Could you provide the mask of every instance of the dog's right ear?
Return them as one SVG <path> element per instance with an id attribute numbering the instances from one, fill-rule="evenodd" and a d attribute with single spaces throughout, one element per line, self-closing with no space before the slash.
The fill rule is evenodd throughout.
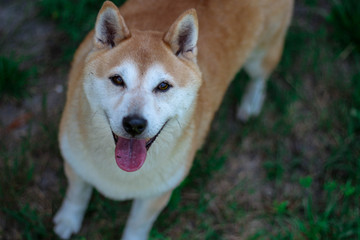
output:
<path id="1" fill-rule="evenodd" d="M 98 14 L 95 26 L 95 35 L 94 39 L 95 45 L 98 48 L 110 47 L 111 48 L 117 45 L 121 41 L 131 36 L 130 32 L 126 25 L 124 20 L 119 11 L 118 7 L 110 1 L 105 1 L 100 10 Z"/>

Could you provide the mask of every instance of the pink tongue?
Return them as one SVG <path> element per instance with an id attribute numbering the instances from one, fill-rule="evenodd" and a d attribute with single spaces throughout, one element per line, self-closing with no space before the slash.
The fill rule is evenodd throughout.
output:
<path id="1" fill-rule="evenodd" d="M 118 167 L 127 172 L 132 172 L 137 170 L 141 168 L 145 161 L 147 152 L 146 149 L 146 140 L 131 139 L 127 139 L 119 137 L 116 145 L 115 152 L 115 157 Z"/>

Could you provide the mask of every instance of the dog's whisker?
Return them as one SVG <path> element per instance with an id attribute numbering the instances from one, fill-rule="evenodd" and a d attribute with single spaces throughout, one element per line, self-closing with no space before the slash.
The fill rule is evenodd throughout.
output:
<path id="1" fill-rule="evenodd" d="M 182 127 L 178 119 L 179 118 L 175 118 L 175 120 L 176 120 L 178 124 L 180 129 L 182 129 Z"/>

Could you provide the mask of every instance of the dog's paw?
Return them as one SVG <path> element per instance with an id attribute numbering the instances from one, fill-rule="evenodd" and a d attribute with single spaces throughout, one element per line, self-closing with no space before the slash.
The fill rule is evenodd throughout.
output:
<path id="1" fill-rule="evenodd" d="M 261 82 L 254 82 L 250 87 L 248 91 L 249 92 L 246 92 L 242 100 L 240 107 L 238 107 L 236 115 L 237 119 L 241 120 L 241 121 L 245 122 L 251 117 L 258 116 L 260 113 L 264 102 L 265 96 L 264 91 L 264 87 Z"/>
<path id="2" fill-rule="evenodd" d="M 78 232 L 78 230 L 73 227 L 69 222 L 62 221 L 58 221 L 60 222 L 58 224 L 57 222 L 54 228 L 54 232 L 62 239 L 69 239 L 72 234 Z"/>
<path id="3" fill-rule="evenodd" d="M 54 228 L 54 232 L 62 239 L 69 239 L 72 234 L 77 233 L 79 232 L 82 223 L 84 212 L 74 206 L 72 206 L 68 203 L 66 201 L 55 216 L 53 220 L 54 224 L 55 224 Z"/>
<path id="4" fill-rule="evenodd" d="M 265 90 L 266 84 L 265 79 L 261 78 L 257 78 L 259 79 L 252 79 L 248 85 L 247 89 L 242 99 L 241 106 L 237 108 L 237 113 L 236 115 L 238 119 L 244 122 L 245 122 L 251 117 L 257 116 L 260 114 L 265 98 Z"/>
<path id="5" fill-rule="evenodd" d="M 255 107 L 251 104 L 247 103 L 242 103 L 240 107 L 239 106 L 237 110 L 236 117 L 237 119 L 243 122 L 247 122 L 251 116 L 252 117 L 259 115 L 260 111 L 261 111 L 261 107 L 254 106 L 256 107 L 254 108 Z"/>

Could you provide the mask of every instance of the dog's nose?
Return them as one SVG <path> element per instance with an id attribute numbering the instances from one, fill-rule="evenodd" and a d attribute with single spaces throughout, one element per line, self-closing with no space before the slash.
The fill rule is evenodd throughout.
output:
<path id="1" fill-rule="evenodd" d="M 135 136 L 141 134 L 145 129 L 147 125 L 147 120 L 143 118 L 136 115 L 132 115 L 123 118 L 123 126 L 126 132 L 133 136 Z"/>

